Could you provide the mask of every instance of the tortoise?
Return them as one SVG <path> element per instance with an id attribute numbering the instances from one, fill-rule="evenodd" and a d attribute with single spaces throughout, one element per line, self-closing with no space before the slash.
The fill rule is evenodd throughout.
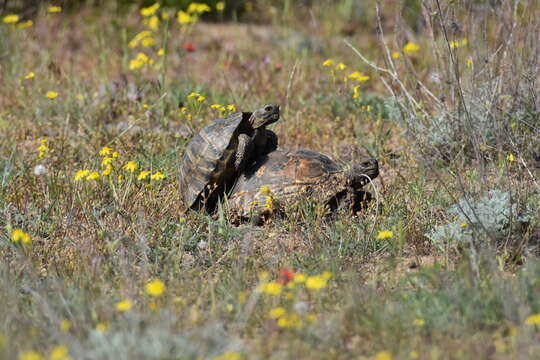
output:
<path id="1" fill-rule="evenodd" d="M 197 210 L 204 209 L 209 212 L 213 212 L 218 198 L 229 191 L 236 179 L 246 166 L 261 156 L 277 148 L 277 135 L 265 127 L 277 121 L 280 116 L 280 109 L 278 105 L 267 105 L 252 112 L 236 112 L 227 117 L 216 119 L 192 138 L 185 151 L 180 169 L 180 183 L 185 207 Z"/>
<path id="2" fill-rule="evenodd" d="M 364 185 L 379 175 L 378 161 L 371 158 L 353 163 L 349 169 L 345 170 L 328 157 L 320 153 L 308 150 L 276 150 L 260 158 L 244 171 L 237 181 L 228 199 L 226 208 L 234 222 L 240 222 L 249 218 L 254 224 L 260 224 L 277 212 L 281 212 L 287 206 L 298 202 L 304 198 L 315 200 L 317 204 L 327 206 L 330 211 L 340 208 L 346 208 L 355 212 L 359 210 L 372 195 L 361 190 Z"/>

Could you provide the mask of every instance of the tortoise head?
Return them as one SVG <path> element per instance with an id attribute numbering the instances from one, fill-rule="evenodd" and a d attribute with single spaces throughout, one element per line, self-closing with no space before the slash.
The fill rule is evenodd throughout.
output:
<path id="1" fill-rule="evenodd" d="M 346 173 L 349 184 L 355 189 L 357 190 L 361 188 L 371 180 L 375 179 L 379 174 L 379 169 L 378 162 L 375 158 L 371 158 L 360 162 L 355 162 L 352 166 Z"/>
<path id="2" fill-rule="evenodd" d="M 271 124 L 275 122 L 279 119 L 280 115 L 280 109 L 278 105 L 269 104 L 261 108 L 254 111 L 251 115 L 249 120 L 251 124 L 254 129 Z"/>

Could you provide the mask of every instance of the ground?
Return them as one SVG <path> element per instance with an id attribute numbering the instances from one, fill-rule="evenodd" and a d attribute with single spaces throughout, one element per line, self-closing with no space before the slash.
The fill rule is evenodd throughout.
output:
<path id="1" fill-rule="evenodd" d="M 345 1 L 291 1 L 246 2 L 236 17 L 210 3 L 209 11 L 201 4 L 179 8 L 105 5 L 58 8 L 43 5 L 32 18 L 15 2 L 7 2 L 0 19 L 0 297 L 0 359 L 374 359 L 534 359 L 540 348 L 540 265 L 537 248 L 540 237 L 539 45 L 540 7 L 536 1 L 410 1 L 386 3 Z M 278 134 L 281 149 L 304 148 L 322 152 L 345 167 L 357 158 L 374 157 L 380 161 L 380 176 L 366 188 L 376 199 L 359 214 L 339 213 L 329 217 L 322 205 L 305 200 L 296 210 L 261 227 L 231 224 L 223 210 L 211 215 L 185 210 L 178 178 L 183 151 L 191 136 L 215 118 L 236 111 L 250 111 L 270 102 L 281 105 L 282 119 L 270 128 Z"/>

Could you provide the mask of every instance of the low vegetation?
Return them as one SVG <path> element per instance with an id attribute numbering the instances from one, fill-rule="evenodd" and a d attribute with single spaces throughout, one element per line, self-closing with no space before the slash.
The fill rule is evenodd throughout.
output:
<path id="1" fill-rule="evenodd" d="M 537 255 L 540 238 L 540 67 L 540 4 L 535 0 L 495 1 L 286 1 L 227 1 L 131 4 L 127 1 L 29 5 L 19 1 L 4 1 L 0 19 L 0 339 L 0 358 L 26 360 L 53 359 L 373 359 L 535 359 L 540 349 L 540 262 Z M 295 212 L 261 227 L 231 225 L 224 210 L 212 215 L 187 211 L 181 202 L 178 177 L 181 155 L 192 134 L 215 118 L 239 110 L 249 111 L 268 103 L 281 104 L 282 119 L 273 126 L 282 148 L 305 148 L 323 152 L 345 166 L 354 160 L 372 156 L 379 160 L 381 174 L 367 189 L 375 196 L 368 208 L 353 216 L 343 212 L 327 218 L 324 209 L 306 199 Z"/>

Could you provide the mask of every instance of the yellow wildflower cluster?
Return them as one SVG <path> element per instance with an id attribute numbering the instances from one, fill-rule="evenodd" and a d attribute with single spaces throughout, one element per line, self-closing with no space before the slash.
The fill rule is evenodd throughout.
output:
<path id="1" fill-rule="evenodd" d="M 14 229 L 11 234 L 11 240 L 15 243 L 29 244 L 32 240 L 29 234 L 28 234 L 21 229 Z"/>
<path id="2" fill-rule="evenodd" d="M 234 104 L 230 104 L 225 106 L 215 103 L 215 104 L 210 105 L 210 108 L 215 110 L 219 110 L 220 112 L 224 113 L 227 111 L 232 112 L 230 113 L 236 112 L 236 107 Z"/>
<path id="3" fill-rule="evenodd" d="M 148 65 L 152 65 L 154 64 L 154 60 L 148 57 L 145 53 L 141 52 L 139 52 L 134 59 L 130 60 L 129 67 L 130 70 L 136 70 L 144 67 Z"/>
<path id="4" fill-rule="evenodd" d="M 198 20 L 200 15 L 206 12 L 210 12 L 211 10 L 210 6 L 204 3 L 192 2 L 188 7 L 186 11 L 181 11 L 183 10 L 178 11 L 177 16 L 177 21 L 181 26 L 185 26 L 196 23 Z M 224 4 L 220 4 L 219 8 L 224 9 Z M 216 9 L 220 11 L 217 4 Z"/>
<path id="5" fill-rule="evenodd" d="M 5 24 L 11 25 L 15 28 L 27 28 L 33 26 L 33 21 L 31 20 L 27 20 L 22 22 L 18 22 L 20 21 L 20 16 L 16 14 L 8 14 L 2 18 L 2 22 Z"/>
<path id="6" fill-rule="evenodd" d="M 206 100 L 206 97 L 196 92 L 192 92 L 186 97 L 189 99 L 195 99 L 197 102 L 202 103 Z"/>
<path id="7" fill-rule="evenodd" d="M 326 59 L 321 65 L 330 69 L 331 71 L 332 78 L 334 82 L 339 82 L 342 76 L 343 83 L 347 83 L 348 81 L 352 81 L 356 83 L 362 83 L 367 81 L 371 78 L 362 72 L 356 71 L 351 72 L 347 75 L 342 75 L 342 72 L 347 69 L 347 65 L 341 62 L 337 63 L 332 59 Z M 352 89 L 353 93 L 352 97 L 356 100 L 360 97 L 360 85 L 353 85 Z M 340 74 L 340 78 L 338 78 L 337 74 Z"/>
<path id="8" fill-rule="evenodd" d="M 462 47 L 464 47 L 468 45 L 468 41 L 467 39 L 464 39 L 460 40 L 454 40 L 450 41 L 450 48 L 455 49 Z"/>
<path id="9" fill-rule="evenodd" d="M 44 138 L 40 140 L 40 146 L 36 149 L 39 151 L 38 156 L 39 159 L 43 159 L 46 155 L 46 153 L 50 150 L 47 144 L 48 143 L 48 139 Z"/>
<path id="10" fill-rule="evenodd" d="M 161 19 L 166 19 L 170 16 L 165 12 L 159 13 L 161 5 L 157 2 L 150 6 L 141 8 L 139 12 L 142 17 L 143 17 L 142 22 L 146 29 L 138 33 L 129 41 L 128 46 L 131 48 L 136 48 L 140 46 L 144 48 L 151 48 L 157 45 L 158 41 L 155 39 L 158 37 L 156 32 L 160 29 L 161 23 Z M 129 67 L 130 70 L 138 70 L 148 66 L 151 66 L 155 64 L 154 60 L 144 52 L 139 52 L 134 58 L 130 60 Z M 164 50 L 160 48 L 157 52 L 158 56 L 164 56 Z M 160 64 L 156 64 L 157 67 Z"/>
<path id="11" fill-rule="evenodd" d="M 271 282 L 264 283 L 260 286 L 259 290 L 263 293 L 268 294 L 266 295 L 276 296 L 281 294 L 283 287 L 283 285 L 277 282 L 273 281 Z"/>

